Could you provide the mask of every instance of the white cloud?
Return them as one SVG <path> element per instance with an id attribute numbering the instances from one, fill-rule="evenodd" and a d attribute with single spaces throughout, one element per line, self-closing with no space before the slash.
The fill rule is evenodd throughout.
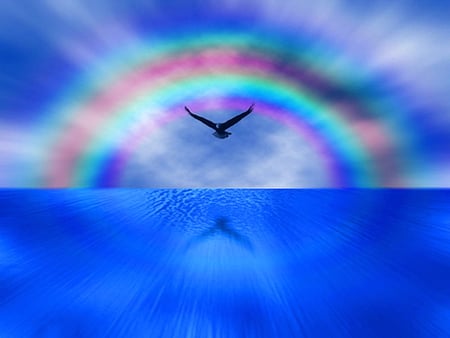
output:
<path id="1" fill-rule="evenodd" d="M 223 9 L 229 15 L 251 15 L 254 19 L 250 25 L 263 26 L 277 32 L 311 38 L 321 51 L 317 54 L 330 62 L 322 63 L 323 70 L 351 83 L 358 76 L 388 74 L 386 85 L 394 96 L 398 95 L 400 104 L 423 105 L 437 108 L 423 110 L 422 116 L 405 116 L 406 121 L 415 118 L 428 124 L 426 132 L 433 133 L 433 126 L 441 130 L 450 129 L 450 103 L 448 96 L 450 65 L 450 44 L 444 42 L 448 41 L 449 24 L 444 22 L 417 21 L 400 5 L 371 5 L 370 10 L 355 7 L 344 1 L 321 0 L 310 2 L 266 0 L 258 1 L 214 0 L 214 9 Z M 248 125 L 236 126 L 236 133 L 228 140 L 219 140 L 212 137 L 211 132 L 182 119 L 165 126 L 149 137 L 133 155 L 125 168 L 122 185 L 147 186 L 266 186 L 289 187 L 327 186 L 331 183 L 324 161 L 302 137 L 285 127 L 257 121 L 261 116 L 255 115 Z M 44 48 L 53 48 L 74 64 L 89 72 L 91 64 L 112 50 L 121 49 L 123 42 L 149 39 L 147 34 L 157 34 L 160 27 L 156 26 L 149 32 L 142 33 L 128 14 L 140 11 L 148 15 L 159 9 L 157 2 L 135 2 L 132 8 L 125 3 L 106 1 L 45 0 L 42 4 L 28 6 L 18 3 L 0 4 L 0 37 L 18 44 L 27 44 L 26 33 L 50 44 Z M 23 177 L 29 177 L 30 167 L 40 165 L 47 149 L 43 149 L 41 143 L 31 141 L 30 135 L 37 132 L 15 126 L 1 126 L 0 147 L 2 151 L 0 185 L 25 185 Z M 436 163 L 430 165 L 428 172 L 412 177 L 408 181 L 422 185 L 450 185 L 447 166 Z M 72 121 L 87 130 L 92 121 Z M 175 27 L 179 22 L 165 22 Z M 211 96 L 218 93 L 211 87 Z"/>
<path id="2" fill-rule="evenodd" d="M 331 185 L 329 174 L 323 160 L 303 137 L 284 126 L 276 124 L 260 115 L 253 114 L 252 120 L 242 121 L 242 126 L 237 125 L 231 130 L 234 134 L 225 140 L 214 138 L 208 128 L 187 117 L 176 121 L 159 130 L 148 138 L 129 160 L 123 174 L 122 186 L 181 187 L 322 187 Z"/>
<path id="3" fill-rule="evenodd" d="M 38 167 L 39 159 L 41 159 L 45 150 L 38 146 L 32 132 L 23 128 L 19 128 L 15 126 L 2 124 L 0 127 L 0 187 L 31 187 L 35 185 L 35 176 L 40 168 Z"/>

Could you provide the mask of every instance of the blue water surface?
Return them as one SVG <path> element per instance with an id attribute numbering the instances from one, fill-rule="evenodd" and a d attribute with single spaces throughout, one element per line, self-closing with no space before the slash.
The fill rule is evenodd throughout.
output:
<path id="1" fill-rule="evenodd" d="M 66 189 L 60 190 L 0 190 L 0 337 L 450 337 L 450 190 L 310 190 L 185 189 L 179 190 L 112 189 L 108 190 Z"/>

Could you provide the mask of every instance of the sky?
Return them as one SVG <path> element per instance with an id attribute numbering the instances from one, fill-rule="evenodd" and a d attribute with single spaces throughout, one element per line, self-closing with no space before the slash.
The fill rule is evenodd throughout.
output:
<path id="1" fill-rule="evenodd" d="M 144 187 L 156 188 L 216 187 L 297 188 L 352 187 L 450 187 L 450 103 L 448 99 L 450 84 L 450 47 L 446 42 L 450 36 L 449 5 L 444 1 L 400 1 L 393 4 L 387 1 L 320 1 L 311 2 L 262 0 L 172 1 L 90 1 L 47 0 L 21 2 L 3 1 L 0 6 L 0 187 Z M 224 140 L 213 137 L 210 129 L 188 116 L 183 108 L 186 104 L 196 113 L 219 123 L 247 109 L 254 102 L 254 112 L 231 129 L 232 135 Z"/>

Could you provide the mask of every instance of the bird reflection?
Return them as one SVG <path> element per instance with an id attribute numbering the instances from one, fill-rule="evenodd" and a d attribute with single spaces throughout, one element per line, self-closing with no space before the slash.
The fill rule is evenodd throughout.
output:
<path id="1" fill-rule="evenodd" d="M 249 251 L 253 251 L 253 247 L 248 237 L 241 234 L 231 227 L 230 227 L 228 223 L 228 219 L 224 217 L 220 217 L 216 219 L 216 220 L 214 225 L 200 233 L 200 234 L 190 240 L 187 244 L 186 250 L 192 246 L 198 244 L 203 241 L 214 236 L 218 236 L 222 235 L 227 237 Z"/>

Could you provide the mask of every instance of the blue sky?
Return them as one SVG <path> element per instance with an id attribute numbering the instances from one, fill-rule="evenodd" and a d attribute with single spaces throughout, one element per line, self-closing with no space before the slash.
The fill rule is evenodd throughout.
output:
<path id="1" fill-rule="evenodd" d="M 35 169 L 53 165 L 47 161 L 51 149 L 39 143 L 43 136 L 52 132 L 41 127 L 52 116 L 48 107 L 64 98 L 64 94 L 79 76 L 89 76 L 103 59 L 129 44 L 164 42 L 186 31 L 200 36 L 208 32 L 233 29 L 253 36 L 263 41 L 266 37 L 260 32 L 269 32 L 283 41 L 298 41 L 307 39 L 314 40 L 310 45 L 321 47 L 321 56 L 330 61 L 325 70 L 329 74 L 339 74 L 343 93 L 353 86 L 357 70 L 345 77 L 346 60 L 357 60 L 363 74 L 369 74 L 376 86 L 360 91 L 366 93 L 388 92 L 401 106 L 406 102 L 403 113 L 414 128 L 410 131 L 417 139 L 409 145 L 423 165 L 402 164 L 404 168 L 385 176 L 379 185 L 420 187 L 429 186 L 450 186 L 450 160 L 447 155 L 450 147 L 450 104 L 447 98 L 450 85 L 450 47 L 445 43 L 450 35 L 447 13 L 450 7 L 445 1 L 404 1 L 398 2 L 376 1 L 369 4 L 361 1 L 317 1 L 313 3 L 293 1 L 240 1 L 230 0 L 208 1 L 95 1 L 49 1 L 5 2 L 0 5 L 0 61 L 2 68 L 0 75 L 0 148 L 4 154 L 0 162 L 0 186 L 46 186 Z M 326 187 L 335 185 L 321 155 L 308 141 L 306 137 L 260 114 L 257 101 L 255 113 L 233 128 L 233 136 L 226 140 L 215 140 L 205 127 L 188 118 L 178 119 L 148 137 L 126 164 L 118 185 L 140 187 Z M 374 137 L 370 146 L 378 151 L 374 158 L 383 172 L 389 172 L 389 168 L 382 166 L 391 159 L 404 156 L 402 147 L 376 147 Z M 379 119 L 368 120 L 361 113 L 348 122 L 352 129 L 359 122 L 376 123 L 395 113 L 379 110 Z M 197 113 L 226 120 L 232 112 L 224 112 L 215 116 L 206 111 Z M 373 102 L 382 102 L 385 94 L 371 94 Z M 379 85 L 381 79 L 387 78 L 386 87 Z M 361 165 L 342 162 L 342 166 Z M 72 123 L 79 122 L 75 113 Z"/>

